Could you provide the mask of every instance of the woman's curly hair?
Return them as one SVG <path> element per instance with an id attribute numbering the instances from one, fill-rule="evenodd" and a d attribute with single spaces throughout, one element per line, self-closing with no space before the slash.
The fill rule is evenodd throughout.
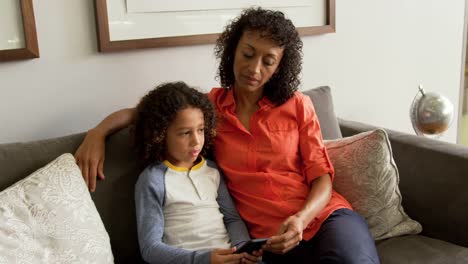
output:
<path id="1" fill-rule="evenodd" d="M 215 134 L 216 120 L 214 109 L 206 94 L 202 93 L 182 82 L 174 82 L 172 83 L 165 83 L 158 86 L 142 98 L 136 108 L 136 119 L 133 130 L 134 136 L 134 141 L 137 152 L 144 166 L 146 166 L 156 162 L 160 162 L 166 159 L 166 133 L 169 126 L 175 119 L 179 111 L 191 107 L 199 109 L 203 112 L 204 118 L 204 132 L 205 142 L 201 154 L 206 155 L 207 151 L 213 143 Z"/>
<path id="2" fill-rule="evenodd" d="M 267 10 L 258 7 L 244 10 L 241 15 L 228 24 L 217 40 L 215 48 L 215 57 L 220 60 L 217 76 L 221 83 L 222 87 L 228 88 L 235 83 L 234 69 L 233 69 L 235 53 L 238 43 L 242 35 L 246 31 L 256 31 L 260 32 L 261 36 L 272 40 L 279 46 L 284 48 L 283 56 L 279 65 L 278 70 L 264 86 L 264 95 L 274 103 L 279 106 L 293 96 L 300 83 L 300 73 L 302 69 L 302 42 L 296 29 L 291 20 L 287 19 L 283 13 L 279 11 Z"/>

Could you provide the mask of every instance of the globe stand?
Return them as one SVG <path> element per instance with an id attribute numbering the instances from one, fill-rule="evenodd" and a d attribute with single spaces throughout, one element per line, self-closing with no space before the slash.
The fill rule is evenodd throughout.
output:
<path id="1" fill-rule="evenodd" d="M 410 116 L 413 128 L 417 135 L 433 138 L 439 138 L 449 127 L 452 121 L 454 108 L 452 103 L 445 97 L 435 93 L 430 92 L 426 93 L 421 85 L 419 85 L 417 93 L 411 105 L 410 112 Z"/>

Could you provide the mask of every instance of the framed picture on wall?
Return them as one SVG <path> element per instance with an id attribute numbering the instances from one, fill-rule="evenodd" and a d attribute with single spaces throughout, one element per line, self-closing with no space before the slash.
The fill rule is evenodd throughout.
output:
<path id="1" fill-rule="evenodd" d="M 0 3 L 0 61 L 6 61 L 39 58 L 39 52 L 36 29 L 32 0 L 2 0 Z"/>
<path id="2" fill-rule="evenodd" d="M 107 52 L 145 48 L 203 44 L 214 43 L 228 21 L 238 16 L 244 7 L 259 6 L 284 12 L 293 22 L 302 36 L 330 33 L 335 32 L 335 0 L 232 0 L 228 1 L 208 0 L 180 0 L 174 1 L 128 0 L 95 0 L 96 18 L 99 52 Z"/>

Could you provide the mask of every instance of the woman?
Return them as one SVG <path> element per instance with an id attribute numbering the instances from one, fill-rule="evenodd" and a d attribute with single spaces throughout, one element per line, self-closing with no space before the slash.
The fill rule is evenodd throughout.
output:
<path id="1" fill-rule="evenodd" d="M 220 118 L 215 145 L 215 158 L 226 177 L 229 190 L 241 216 L 247 224 L 251 237 L 270 237 L 264 248 L 263 260 L 268 263 L 310 263 L 314 261 L 330 263 L 379 263 L 374 243 L 363 218 L 351 210 L 349 203 L 332 189 L 334 170 L 324 146 L 317 117 L 310 99 L 297 91 L 302 60 L 302 43 L 292 22 L 280 12 L 255 8 L 246 10 L 228 25 L 217 41 L 215 53 L 220 62 L 218 75 L 222 88 L 213 89 L 209 95 Z M 104 140 L 107 135 L 131 123 L 134 118 L 134 109 L 124 109 L 111 115 L 90 131 L 76 155 L 77 161 L 90 188 L 94 191 L 96 174 L 103 179 L 102 166 L 104 154 Z"/>

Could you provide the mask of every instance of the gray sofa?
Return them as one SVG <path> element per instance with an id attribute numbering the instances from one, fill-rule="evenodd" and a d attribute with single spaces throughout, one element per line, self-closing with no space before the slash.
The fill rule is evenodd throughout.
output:
<path id="1" fill-rule="evenodd" d="M 398 237 L 376 242 L 381 261 L 385 264 L 390 263 L 468 263 L 468 148 L 412 135 L 387 130 L 391 141 L 395 160 L 400 172 L 400 188 L 403 199 L 403 206 L 410 217 L 420 222 L 424 231 L 419 235 Z M 115 263 L 136 263 L 140 261 L 135 222 L 133 190 L 140 169 L 130 142 L 127 129 L 110 136 L 107 143 L 105 169 L 106 180 L 98 182 L 97 191 L 91 194 L 110 237 Z M 74 153 L 84 137 L 84 133 L 64 137 L 24 143 L 0 144 L 0 192 L 4 189 L 66 152 Z M 335 116 L 329 87 L 321 87 L 306 92 L 313 100 L 322 128 L 324 138 L 329 139 L 352 135 L 363 131 L 374 130 L 373 126 L 346 120 L 337 120 Z"/>

